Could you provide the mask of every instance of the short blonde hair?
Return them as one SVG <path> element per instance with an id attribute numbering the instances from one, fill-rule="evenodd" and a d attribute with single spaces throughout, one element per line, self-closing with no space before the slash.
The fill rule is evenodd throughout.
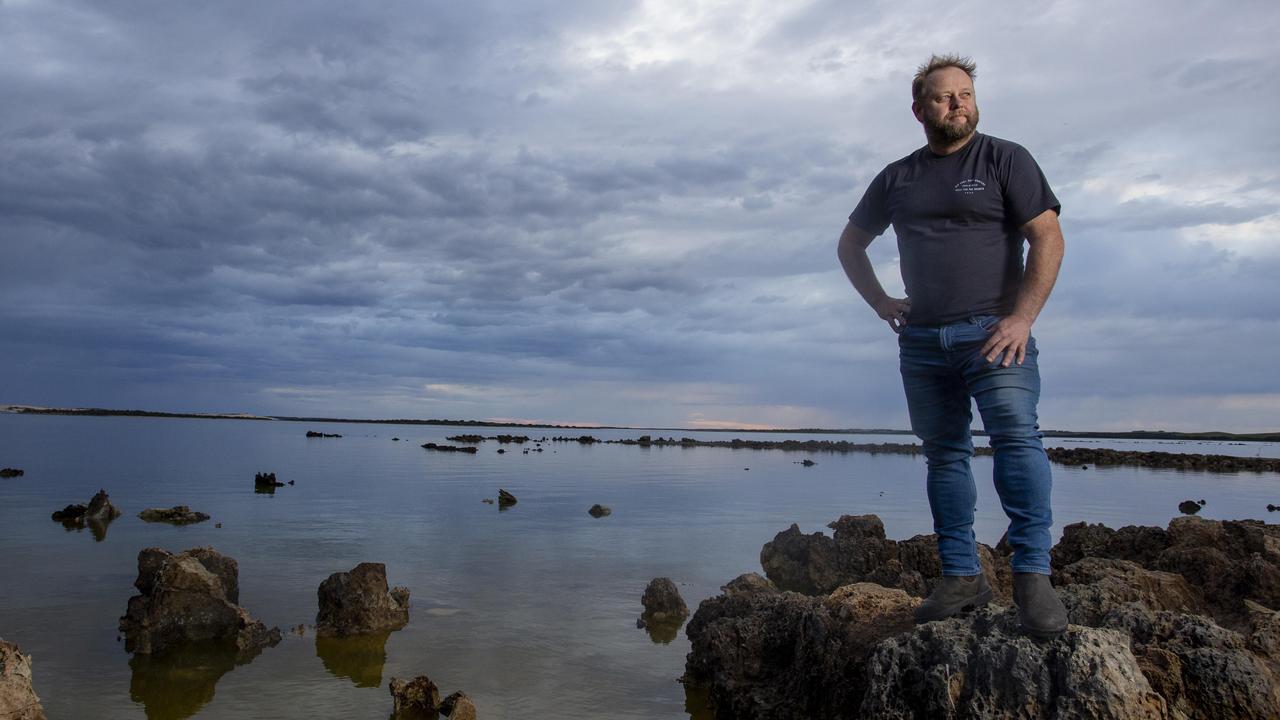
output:
<path id="1" fill-rule="evenodd" d="M 976 64 L 971 58 L 954 54 L 936 55 L 931 56 L 928 62 L 919 66 L 912 82 L 912 101 L 919 101 L 923 93 L 925 80 L 929 74 L 936 70 L 948 67 L 955 67 L 964 71 L 972 81 L 976 76 Z"/>

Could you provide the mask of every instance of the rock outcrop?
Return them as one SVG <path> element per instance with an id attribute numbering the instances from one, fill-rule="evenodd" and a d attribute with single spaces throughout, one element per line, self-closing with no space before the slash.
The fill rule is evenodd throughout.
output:
<path id="1" fill-rule="evenodd" d="M 21 653 L 18 646 L 0 638 L 0 717 L 9 720 L 45 720 L 46 716 L 32 685 L 31 657 Z"/>
<path id="2" fill-rule="evenodd" d="M 104 540 L 109 524 L 123 513 L 111 503 L 105 490 L 100 489 L 91 499 L 87 505 L 80 503 L 68 505 L 61 510 L 53 512 L 51 516 L 53 520 L 61 522 L 68 530 L 82 530 L 88 526 L 97 541 Z"/>
<path id="3" fill-rule="evenodd" d="M 512 505 L 517 504 L 518 500 L 512 493 L 504 489 L 499 489 L 498 498 L 498 503 L 500 507 L 508 507 Z"/>
<path id="4" fill-rule="evenodd" d="M 282 637 L 278 628 L 268 628 L 238 605 L 238 567 L 235 560 L 206 547 L 188 550 L 176 555 L 159 548 L 145 548 L 138 555 L 138 577 L 134 584 L 141 593 L 129 599 L 126 614 L 120 620 L 120 628 L 126 639 L 126 649 L 135 653 L 158 655 L 192 642 L 203 641 L 235 648 L 240 661 L 280 642 Z"/>
<path id="5" fill-rule="evenodd" d="M 282 487 L 285 483 L 278 481 L 275 472 L 265 473 L 255 473 L 255 488 L 260 489 Z"/>
<path id="6" fill-rule="evenodd" d="M 365 562 L 348 571 L 331 574 L 318 588 L 319 609 L 316 620 L 316 635 L 338 636 L 359 635 L 399 629 L 408 623 L 409 589 L 402 587 L 388 589 L 385 564 Z"/>
<path id="7" fill-rule="evenodd" d="M 805 536 L 795 524 L 764 545 L 759 557 L 766 574 L 780 589 L 812 595 L 827 594 L 841 586 L 862 582 L 872 582 L 886 587 L 902 589 L 912 596 L 926 597 L 941 577 L 941 567 L 936 548 L 936 535 L 919 535 L 904 541 L 887 540 L 882 521 L 875 515 L 852 516 L 846 515 L 827 525 L 834 530 L 834 538 L 818 532 Z M 1007 563 L 988 546 L 979 544 L 979 557 L 985 575 L 999 602 L 1012 603 L 1012 575 Z"/>
<path id="8" fill-rule="evenodd" d="M 689 611 L 675 584 L 671 579 L 664 577 L 652 579 L 643 593 L 641 602 L 644 609 L 642 616 L 646 621 L 661 622 L 667 622 L 681 620 L 688 616 Z"/>
<path id="9" fill-rule="evenodd" d="M 179 525 L 191 524 L 205 521 L 211 519 L 208 514 L 191 510 L 188 506 L 182 505 L 169 508 L 149 508 L 140 512 L 139 517 L 143 520 L 149 522 L 164 522 Z"/>
<path id="10" fill-rule="evenodd" d="M 1280 597 L 1280 527 L 1253 521 L 1211 521 L 1196 517 L 1175 518 L 1167 529 L 1129 527 L 1116 531 L 1100 525 L 1072 524 L 1054 549 L 1055 583 L 1071 618 L 1067 633 L 1049 642 L 1023 635 L 1014 609 L 997 604 L 939 622 L 915 626 L 910 613 L 920 602 L 915 573 L 927 585 L 936 573 L 913 553 L 926 547 L 933 554 L 932 537 L 923 543 L 886 541 L 874 516 L 837 520 L 837 539 L 800 535 L 796 527 L 778 536 L 761 558 L 774 560 L 778 584 L 754 574 L 740 576 L 701 604 L 686 629 L 692 649 L 686 661 L 685 683 L 709 695 L 718 718 L 1065 718 L 1280 718 L 1280 613 L 1274 610 Z M 898 588 L 862 581 L 808 594 L 777 589 L 800 579 L 812 590 L 851 576 L 886 579 Z"/>

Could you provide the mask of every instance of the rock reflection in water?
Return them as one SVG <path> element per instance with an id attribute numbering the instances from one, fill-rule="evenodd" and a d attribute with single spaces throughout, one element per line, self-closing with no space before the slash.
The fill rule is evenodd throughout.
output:
<path id="1" fill-rule="evenodd" d="M 316 653 L 329 673 L 337 677 L 350 679 L 357 687 L 379 687 L 386 658 L 385 646 L 391 631 L 379 633 L 342 637 L 331 637 L 317 636 L 316 641 Z"/>
<path id="2" fill-rule="evenodd" d="M 129 662 L 132 673 L 130 688 L 130 699 L 143 704 L 148 720 L 178 720 L 193 716 L 214 698 L 217 680 L 238 666 L 249 663 L 261 650 L 238 655 L 235 646 L 221 643 L 194 643 L 175 651 L 158 656 L 135 654 Z"/>
<path id="3" fill-rule="evenodd" d="M 690 683 L 685 683 L 685 711 L 689 716 L 690 720 L 714 720 L 715 714 L 714 709 L 711 704 L 710 688 Z"/>
<path id="4" fill-rule="evenodd" d="M 85 528 L 89 529 L 95 541 L 102 542 L 106 537 L 109 525 L 114 521 L 115 517 L 86 518 L 82 516 L 76 518 L 59 520 L 66 532 L 82 532 Z"/>
<path id="5" fill-rule="evenodd" d="M 654 644 L 667 645 L 677 639 L 680 630 L 683 626 L 686 618 L 681 617 L 674 620 L 646 620 L 645 630 Z"/>

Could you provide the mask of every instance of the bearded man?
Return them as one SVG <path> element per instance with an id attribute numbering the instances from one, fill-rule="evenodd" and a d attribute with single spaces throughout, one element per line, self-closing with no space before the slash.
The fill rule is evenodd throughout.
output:
<path id="1" fill-rule="evenodd" d="M 1013 551 L 1014 597 L 1025 632 L 1050 639 L 1066 630 L 1066 611 L 1050 583 L 1051 472 L 1036 418 L 1040 387 L 1037 347 L 1030 330 L 1053 289 L 1065 247 L 1058 221 L 1060 205 L 1031 154 L 1017 144 L 976 132 L 979 116 L 974 89 L 975 65 L 969 58 L 935 55 L 917 71 L 912 83 L 912 111 L 924 129 L 927 145 L 886 167 L 871 182 L 840 237 L 837 256 L 855 289 L 898 336 L 901 370 L 912 430 L 921 440 L 927 463 L 927 492 L 944 577 L 916 612 L 916 622 L 939 620 L 988 602 L 993 596 L 979 563 L 973 527 L 977 491 L 971 471 L 971 397 L 976 403 L 994 451 L 994 484 L 1009 520 L 1007 539 Z M 891 298 L 880 285 L 866 251 L 868 245 L 891 225 L 896 233 L 906 298 Z M 1030 247 L 1023 265 L 1023 241 Z"/>

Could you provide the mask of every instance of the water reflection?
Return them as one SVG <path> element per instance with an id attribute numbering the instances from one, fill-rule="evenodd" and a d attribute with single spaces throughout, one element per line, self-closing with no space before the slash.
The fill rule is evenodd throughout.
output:
<path id="1" fill-rule="evenodd" d="M 685 711 L 689 716 L 690 720 L 714 720 L 715 714 L 710 701 L 710 691 L 709 687 L 693 685 L 686 683 L 684 687 L 685 691 Z"/>
<path id="2" fill-rule="evenodd" d="M 145 654 L 134 654 L 129 663 L 132 673 L 130 688 L 130 699 L 143 704 L 148 720 L 178 720 L 193 716 L 214 698 L 217 680 L 238 666 L 250 663 L 262 650 L 238 654 L 234 645 L 207 642 L 189 644 L 181 649 L 156 656 Z"/>
<path id="3" fill-rule="evenodd" d="M 329 673 L 337 677 L 350 679 L 357 687 L 379 687 L 386 658 L 385 647 L 391 631 L 379 633 L 344 637 L 316 637 L 316 653 Z"/>
<path id="4" fill-rule="evenodd" d="M 102 542 L 106 538 L 108 526 L 114 521 L 115 517 L 96 517 L 87 519 L 83 516 L 58 520 L 66 532 L 81 532 L 88 528 L 96 542 Z"/>
<path id="5" fill-rule="evenodd" d="M 649 617 L 644 617 L 644 629 L 653 643 L 667 645 L 677 639 L 680 630 L 683 626 L 686 618 L 680 617 L 673 619 L 655 620 Z"/>

